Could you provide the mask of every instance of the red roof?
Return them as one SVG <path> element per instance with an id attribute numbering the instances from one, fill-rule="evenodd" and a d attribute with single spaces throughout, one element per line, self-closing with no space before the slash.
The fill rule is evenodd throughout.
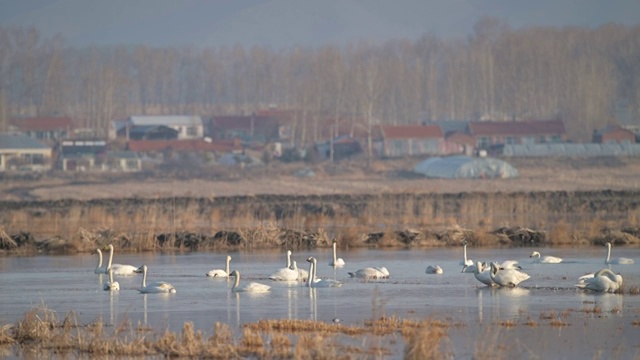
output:
<path id="1" fill-rule="evenodd" d="M 188 140 L 130 140 L 128 143 L 129 150 L 137 152 L 164 151 L 162 150 L 189 151 L 213 151 L 228 152 L 242 149 L 242 146 L 236 140 L 226 140 L 210 142 L 205 141 L 202 139 L 190 139 Z"/>
<path id="2" fill-rule="evenodd" d="M 22 131 L 44 131 L 67 130 L 73 128 L 73 120 L 69 117 L 34 117 L 32 118 L 14 118 L 10 120 L 11 125 L 15 126 Z"/>
<path id="3" fill-rule="evenodd" d="M 388 125 L 384 126 L 381 126 L 381 130 L 385 139 L 412 139 L 435 138 L 444 138 L 444 135 L 440 126 L 436 125 Z"/>
<path id="4" fill-rule="evenodd" d="M 532 135 L 542 135 L 565 134 L 566 132 L 564 124 L 561 120 L 547 120 L 543 121 L 509 121 L 505 122 L 483 121 L 474 121 L 469 123 L 469 130 L 471 134 L 475 136 L 482 135 L 517 135 L 521 136 Z"/>

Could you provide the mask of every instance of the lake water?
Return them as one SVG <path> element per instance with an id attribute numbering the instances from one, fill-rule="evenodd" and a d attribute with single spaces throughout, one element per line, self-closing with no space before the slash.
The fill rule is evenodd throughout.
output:
<path id="1" fill-rule="evenodd" d="M 450 328 L 449 336 L 456 358 L 469 358 L 496 342 L 501 344 L 501 355 L 523 358 L 640 358 L 640 296 L 628 294 L 600 294 L 581 291 L 574 287 L 578 276 L 604 268 L 605 247 L 583 248 L 513 248 L 505 249 L 469 248 L 469 257 L 475 260 L 517 260 L 531 277 L 513 289 L 491 289 L 478 282 L 473 275 L 460 272 L 461 248 L 393 250 L 359 249 L 339 252 L 347 266 L 335 270 L 327 264 L 332 257 L 330 250 L 301 251 L 292 255 L 300 267 L 309 268 L 305 257 L 314 256 L 318 259 L 318 276 L 344 281 L 341 288 L 308 289 L 300 283 L 284 283 L 267 280 L 268 275 L 286 264 L 285 251 L 268 251 L 232 253 L 231 269 L 241 271 L 241 282 L 256 281 L 271 285 L 271 292 L 260 295 L 230 292 L 232 280 L 207 278 L 204 273 L 214 268 L 224 268 L 226 254 L 206 252 L 178 254 L 115 254 L 114 262 L 138 266 L 145 263 L 149 269 L 147 281 L 164 280 L 175 286 L 177 294 L 139 294 L 141 275 L 116 277 L 121 287 L 120 291 L 111 293 L 101 290 L 107 276 L 94 274 L 97 255 L 10 257 L 0 257 L 0 324 L 13 323 L 21 318 L 27 310 L 44 304 L 61 317 L 74 310 L 79 319 L 87 323 L 99 318 L 108 324 L 117 324 L 124 319 L 162 329 L 180 330 L 185 321 L 193 322 L 196 328 L 211 334 L 215 322 L 223 322 L 238 330 L 243 323 L 269 318 L 312 319 L 329 322 L 335 319 L 346 325 L 357 324 L 383 315 L 414 319 L 434 318 L 461 325 Z M 612 270 L 623 275 L 625 290 L 640 286 L 640 248 L 613 247 L 613 255 L 635 258 L 636 265 L 611 265 Z M 370 266 L 386 266 L 392 275 L 390 279 L 370 281 L 349 278 L 347 272 Z M 533 264 L 528 257 L 532 250 L 538 250 L 543 254 L 563 257 L 566 262 L 559 264 Z M 443 275 L 425 275 L 427 265 L 439 265 L 445 270 Z M 404 343 L 387 344 L 393 351 L 391 358 L 401 357 Z M 568 326 L 553 326 L 549 317 L 555 311 Z M 528 318 L 536 326 L 524 326 Z M 509 320 L 519 326 L 503 326 Z"/>

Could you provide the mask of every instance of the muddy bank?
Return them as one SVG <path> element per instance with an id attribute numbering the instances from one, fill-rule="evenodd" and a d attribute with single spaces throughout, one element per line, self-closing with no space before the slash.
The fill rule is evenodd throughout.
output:
<path id="1" fill-rule="evenodd" d="M 277 246 L 325 246 L 332 237 L 343 239 L 343 244 L 352 246 L 411 245 L 435 246 L 458 244 L 461 236 L 454 236 L 455 240 L 448 240 L 447 231 L 472 232 L 464 237 L 480 246 L 504 242 L 500 229 L 522 228 L 544 233 L 543 244 L 584 244 L 596 242 L 604 236 L 614 236 L 617 243 L 635 243 L 634 230 L 640 219 L 640 191 L 607 191 L 565 192 L 464 193 L 446 194 L 420 193 L 394 193 L 359 195 L 332 195 L 304 196 L 270 195 L 199 198 L 193 197 L 146 199 L 136 198 L 87 200 L 7 201 L 0 202 L 0 224 L 8 236 L 27 232 L 36 241 L 44 240 L 66 242 L 76 238 L 79 250 L 101 239 L 86 234 L 103 234 L 104 241 L 121 242 L 123 246 L 141 249 L 152 249 L 169 244 L 175 247 L 193 247 L 192 243 L 214 246 L 272 247 Z M 178 234 L 196 234 L 187 239 Z M 411 237 L 411 231 L 421 235 Z"/>

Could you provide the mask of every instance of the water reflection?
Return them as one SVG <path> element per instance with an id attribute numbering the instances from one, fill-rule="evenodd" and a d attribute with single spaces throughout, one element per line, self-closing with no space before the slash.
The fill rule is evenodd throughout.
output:
<path id="1" fill-rule="evenodd" d="M 517 287 L 512 288 L 506 287 L 490 287 L 481 287 L 476 290 L 477 295 L 478 319 L 481 324 L 484 320 L 484 307 L 487 306 L 491 311 L 491 320 L 496 321 L 506 317 L 517 317 L 520 313 L 528 310 L 530 290 L 525 288 Z M 486 300 L 489 303 L 485 304 Z"/>
<path id="2" fill-rule="evenodd" d="M 310 312 L 311 320 L 317 320 L 317 289 L 315 288 L 309 287 L 308 289 L 309 293 L 310 307 Z"/>
<path id="3" fill-rule="evenodd" d="M 586 311 L 596 316 L 600 316 L 601 313 L 607 313 L 616 314 L 621 317 L 624 304 L 624 295 L 612 293 L 600 293 L 580 291 L 578 293 L 582 303 L 582 308 L 587 310 L 592 309 L 592 311 Z"/>

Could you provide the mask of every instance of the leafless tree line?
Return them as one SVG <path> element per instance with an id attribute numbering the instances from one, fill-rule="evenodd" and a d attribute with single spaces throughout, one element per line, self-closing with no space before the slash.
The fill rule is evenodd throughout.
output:
<path id="1" fill-rule="evenodd" d="M 82 126 L 106 133 L 110 120 L 134 114 L 191 114 L 209 116 L 216 114 L 247 114 L 270 105 L 296 109 L 295 140 L 300 145 L 321 138 L 321 118 L 333 118 L 337 121 L 350 121 L 350 126 L 370 130 L 374 124 L 416 124 L 423 121 L 485 119 L 503 120 L 563 118 L 574 141 L 589 140 L 594 129 L 614 122 L 616 115 L 622 108 L 637 119 L 640 112 L 640 26 L 605 25 L 596 29 L 575 27 L 511 29 L 507 23 L 489 17 L 476 23 L 474 34 L 465 39 L 445 40 L 426 34 L 416 41 L 397 40 L 378 45 L 360 42 L 345 46 L 299 47 L 288 50 L 274 50 L 267 47 L 175 48 L 151 48 L 143 45 L 78 48 L 69 48 L 61 36 L 46 37 L 34 28 L 18 27 L 0 27 L 0 130 L 6 128 L 8 118 L 14 116 L 68 115 L 83 121 Z"/>

